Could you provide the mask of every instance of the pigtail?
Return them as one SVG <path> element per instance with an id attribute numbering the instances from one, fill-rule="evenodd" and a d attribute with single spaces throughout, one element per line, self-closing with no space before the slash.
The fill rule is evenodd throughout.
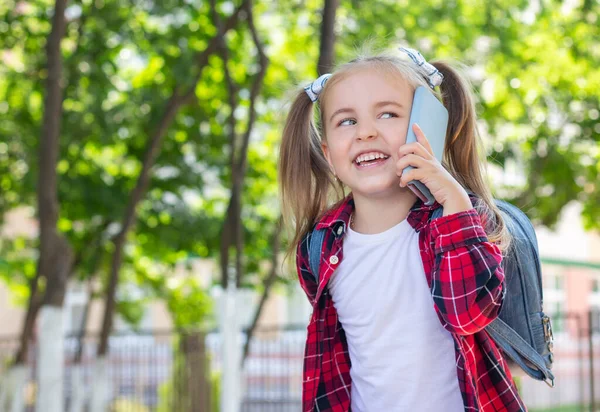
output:
<path id="1" fill-rule="evenodd" d="M 329 189 L 336 186 L 328 163 L 322 151 L 320 133 L 314 121 L 313 103 L 303 90 L 298 93 L 293 102 L 284 127 L 280 151 L 278 170 L 281 201 L 284 220 L 287 226 L 292 228 L 293 238 L 289 246 L 288 254 L 294 249 L 304 234 L 310 230 L 318 218 L 327 207 Z"/>
<path id="2" fill-rule="evenodd" d="M 507 250 L 510 244 L 510 235 L 504 223 L 499 210 L 494 203 L 492 194 L 485 176 L 485 156 L 477 129 L 475 107 L 470 85 L 458 72 L 446 63 L 440 61 L 431 63 L 445 76 L 440 88 L 442 100 L 449 113 L 449 120 L 444 151 L 444 163 L 448 170 L 463 187 L 477 195 L 480 200 L 475 206 L 479 213 L 483 217 L 484 225 L 490 241 L 496 243 L 503 250 Z"/>

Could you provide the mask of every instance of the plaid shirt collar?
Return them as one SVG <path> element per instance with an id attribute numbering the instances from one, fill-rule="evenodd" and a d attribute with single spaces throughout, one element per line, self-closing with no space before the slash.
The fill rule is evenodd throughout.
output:
<path id="1" fill-rule="evenodd" d="M 351 193 L 345 198 L 339 202 L 338 206 L 330 209 L 319 220 L 316 226 L 317 231 L 325 228 L 334 229 L 342 225 L 344 233 L 348 226 L 350 218 L 354 209 L 354 203 L 353 194 Z M 412 207 L 407 218 L 410 225 L 418 232 L 428 223 L 429 213 L 440 206 L 437 202 L 429 206 L 424 205 L 422 201 L 418 199 Z"/>

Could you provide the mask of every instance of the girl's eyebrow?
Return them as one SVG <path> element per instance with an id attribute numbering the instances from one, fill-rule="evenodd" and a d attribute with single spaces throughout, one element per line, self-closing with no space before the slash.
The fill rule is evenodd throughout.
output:
<path id="1" fill-rule="evenodd" d="M 387 101 L 381 101 L 375 104 L 373 107 L 378 108 L 389 105 L 394 105 L 400 108 L 400 109 L 404 108 L 404 106 L 398 102 L 389 100 L 385 100 Z M 332 114 L 330 118 L 330 122 L 333 121 L 333 118 L 338 115 L 342 113 L 350 112 L 354 112 L 354 109 L 350 108 L 342 108 L 337 110 Z"/>
<path id="2" fill-rule="evenodd" d="M 332 122 L 335 116 L 336 116 L 342 113 L 349 112 L 353 112 L 354 110 L 350 108 L 342 108 L 337 110 L 331 115 L 330 120 L 330 122 Z"/>
<path id="3" fill-rule="evenodd" d="M 393 101 L 390 100 L 386 101 L 381 101 L 376 104 L 375 105 L 376 108 L 378 108 L 389 105 L 394 105 L 400 108 L 401 108 L 405 107 L 400 103 L 396 101 Z"/>

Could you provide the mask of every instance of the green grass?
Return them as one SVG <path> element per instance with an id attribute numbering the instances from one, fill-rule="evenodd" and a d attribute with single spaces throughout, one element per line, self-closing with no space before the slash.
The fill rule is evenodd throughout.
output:
<path id="1" fill-rule="evenodd" d="M 579 405 L 563 405 L 565 406 L 560 406 L 548 408 L 535 408 L 537 409 L 529 408 L 528 411 L 531 412 L 581 412 L 582 410 L 587 411 L 589 410 L 589 406 L 583 408 Z"/>

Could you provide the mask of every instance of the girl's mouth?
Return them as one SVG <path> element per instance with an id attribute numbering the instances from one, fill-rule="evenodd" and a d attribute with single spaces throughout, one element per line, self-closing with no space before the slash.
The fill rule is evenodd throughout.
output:
<path id="1" fill-rule="evenodd" d="M 362 169 L 373 168 L 379 166 L 383 164 L 388 160 L 390 156 L 379 152 L 372 152 L 368 153 L 365 153 L 358 156 L 353 163 L 357 168 Z"/>

